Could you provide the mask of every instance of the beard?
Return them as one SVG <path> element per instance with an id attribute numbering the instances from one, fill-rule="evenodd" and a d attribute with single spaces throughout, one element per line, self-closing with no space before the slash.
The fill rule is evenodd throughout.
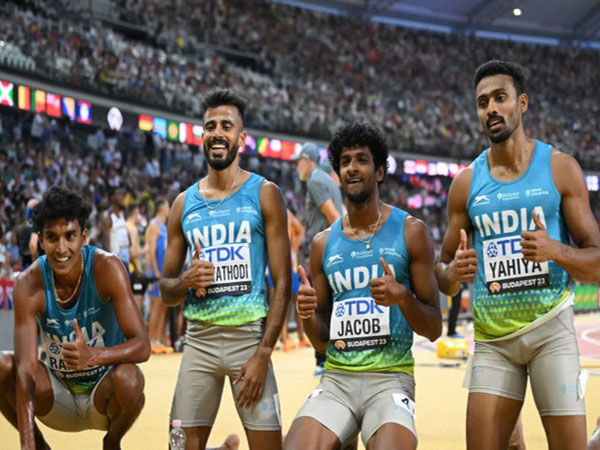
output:
<path id="1" fill-rule="evenodd" d="M 486 135 L 491 142 L 496 144 L 501 143 L 509 139 L 515 130 L 517 128 L 518 124 L 511 128 L 503 117 L 496 115 L 489 117 L 484 129 Z M 504 127 L 494 131 L 490 130 L 488 123 L 494 121 L 500 119 Z"/>
<path id="2" fill-rule="evenodd" d="M 236 157 L 238 152 L 237 146 L 231 146 L 227 141 L 223 140 L 215 140 L 210 141 L 206 146 L 204 150 L 205 158 L 209 166 L 215 170 L 219 171 L 224 170 L 230 166 Z M 225 145 L 226 149 L 225 159 L 217 158 L 210 158 L 210 148 L 212 144 L 217 142 Z"/>
<path id="3" fill-rule="evenodd" d="M 351 203 L 356 204 L 360 204 L 364 203 L 368 200 L 372 193 L 372 191 L 367 189 L 364 189 L 358 192 L 349 192 L 345 190 L 344 191 L 345 194 L 347 198 Z"/>
<path id="4" fill-rule="evenodd" d="M 505 128 L 501 130 L 493 133 L 488 131 L 487 133 L 486 133 L 489 139 L 492 143 L 500 143 L 505 141 L 508 140 L 514 131 L 514 127 L 513 129 L 507 128 Z"/>

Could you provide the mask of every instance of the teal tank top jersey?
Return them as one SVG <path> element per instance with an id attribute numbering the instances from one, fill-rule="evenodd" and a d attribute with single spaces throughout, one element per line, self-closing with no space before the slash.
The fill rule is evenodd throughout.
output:
<path id="1" fill-rule="evenodd" d="M 264 318 L 268 311 L 266 301 L 265 272 L 267 264 L 264 223 L 259 196 L 264 177 L 252 173 L 246 182 L 232 195 L 222 200 L 207 200 L 199 193 L 198 182 L 187 188 L 181 222 L 182 230 L 188 245 L 190 259 L 195 252 L 196 242 L 201 244 L 201 258 L 213 262 L 215 269 L 213 284 L 208 287 L 206 297 L 198 298 L 193 290 L 189 289 L 185 299 L 184 316 L 188 319 L 217 325 L 238 326 Z"/>
<path id="2" fill-rule="evenodd" d="M 67 310 L 62 308 L 57 304 L 51 267 L 45 255 L 37 259 L 41 268 L 45 292 L 45 312 L 36 317 L 40 331 L 45 356 L 42 361 L 56 377 L 64 382 L 73 393 L 77 394 L 90 392 L 110 366 L 96 366 L 77 371 L 68 370 L 62 355 L 62 347 L 64 343 L 76 341 L 73 320 L 76 319 L 86 342 L 89 347 L 110 347 L 115 346 L 125 341 L 118 322 L 113 305 L 111 300 L 103 301 L 98 292 L 94 276 L 94 254 L 97 248 L 90 246 L 84 246 L 82 250 L 84 261 L 84 269 L 80 294 L 73 306 Z"/>
<path id="3" fill-rule="evenodd" d="M 521 233 L 526 230 L 535 231 L 533 212 L 537 213 L 552 239 L 568 244 L 569 238 L 564 219 L 561 212 L 561 197 L 554 184 L 551 169 L 552 146 L 536 140 L 532 159 L 525 173 L 516 180 L 505 182 L 494 179 L 491 175 L 487 158 L 489 149 L 484 151 L 473 163 L 472 182 L 466 209 L 473 225 L 474 245 L 478 259 L 473 310 L 475 329 L 475 339 L 482 340 L 496 339 L 514 333 L 549 312 L 571 293 L 568 273 L 553 261 L 540 263 L 528 262 L 523 259 L 521 251 Z"/>
<path id="4" fill-rule="evenodd" d="M 330 338 L 325 366 L 326 370 L 362 372 L 403 372 L 413 376 L 414 368 L 414 361 L 412 353 L 413 331 L 397 305 L 390 307 L 376 305 L 370 294 L 370 280 L 384 276 L 384 272 L 379 260 L 381 256 L 392 269 L 398 282 L 412 290 L 410 281 L 409 262 L 404 235 L 404 227 L 407 213 L 397 208 L 392 208 L 389 217 L 371 241 L 372 248 L 368 251 L 365 244 L 347 237 L 342 233 L 342 218 L 338 219 L 331 227 L 323 255 L 323 269 L 330 285 L 333 301 L 330 325 Z"/>

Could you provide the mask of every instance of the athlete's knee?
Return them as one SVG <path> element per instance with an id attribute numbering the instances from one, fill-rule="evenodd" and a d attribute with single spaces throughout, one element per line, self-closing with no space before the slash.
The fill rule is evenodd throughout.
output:
<path id="1" fill-rule="evenodd" d="M 145 382 L 143 374 L 137 365 L 131 363 L 117 364 L 111 371 L 111 382 L 113 391 L 119 395 L 129 397 L 133 396 L 138 397 L 143 394 L 144 386 Z"/>
<path id="2" fill-rule="evenodd" d="M 10 383 L 14 378 L 15 370 L 14 354 L 10 352 L 0 352 L 0 384 Z"/>

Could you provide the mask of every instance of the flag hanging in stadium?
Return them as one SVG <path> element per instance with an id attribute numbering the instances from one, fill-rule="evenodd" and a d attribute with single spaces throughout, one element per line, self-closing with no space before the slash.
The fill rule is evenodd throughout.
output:
<path id="1" fill-rule="evenodd" d="M 46 112 L 49 116 L 56 117 L 61 117 L 61 96 L 51 93 L 47 93 L 46 100 Z"/>
<path id="2" fill-rule="evenodd" d="M 62 102 L 62 110 L 65 115 L 69 117 L 71 121 L 75 121 L 76 119 L 76 107 L 75 100 L 71 97 L 63 97 Z"/>
<path id="3" fill-rule="evenodd" d="M 0 80 L 0 104 L 8 106 L 14 106 L 14 84 L 12 83 Z"/>
<path id="4" fill-rule="evenodd" d="M 150 115 L 139 114 L 139 121 L 138 125 L 140 130 L 145 131 L 152 131 L 153 125 L 153 117 Z"/>
<path id="5" fill-rule="evenodd" d="M 177 122 L 173 121 L 168 121 L 167 134 L 168 138 L 173 141 L 177 141 L 179 136 L 179 127 Z"/>
<path id="6" fill-rule="evenodd" d="M 31 110 L 31 99 L 30 88 L 25 86 L 19 86 L 18 89 L 18 105 L 20 109 L 27 110 Z"/>
<path id="7" fill-rule="evenodd" d="M 32 98 L 33 108 L 35 112 L 45 112 L 46 106 L 46 92 L 35 88 L 32 92 Z"/>

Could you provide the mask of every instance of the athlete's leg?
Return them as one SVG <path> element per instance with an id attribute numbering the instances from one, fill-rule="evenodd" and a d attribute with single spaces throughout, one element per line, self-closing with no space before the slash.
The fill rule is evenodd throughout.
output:
<path id="1" fill-rule="evenodd" d="M 417 439 L 413 432 L 401 425 L 394 423 L 388 423 L 381 426 L 369 439 L 366 446 L 367 450 L 377 450 L 396 449 L 409 450 L 417 448 Z"/>
<path id="2" fill-rule="evenodd" d="M 542 422 L 547 436 L 548 446 L 549 450 L 582 450 L 586 448 L 586 425 L 585 416 L 542 416 Z"/>
<path id="3" fill-rule="evenodd" d="M 337 449 L 341 444 L 337 435 L 315 419 L 311 417 L 304 416 L 295 419 L 286 437 L 284 445 L 284 449 L 289 450 L 302 450 L 309 449 L 320 450 Z"/>
<path id="4" fill-rule="evenodd" d="M 0 412 L 17 430 L 18 428 L 16 409 L 16 368 L 13 352 L 0 352 Z M 42 363 L 38 362 L 35 375 L 35 411 L 37 415 L 45 415 L 49 413 L 53 404 L 53 393 L 47 370 Z M 49 447 L 44 438 L 37 425 L 35 425 L 34 430 L 36 442 L 36 448 L 45 449 Z"/>
<path id="5" fill-rule="evenodd" d="M 550 321 L 529 333 L 541 344 L 529 364 L 532 392 L 545 429 L 549 449 L 585 449 L 587 436 L 586 429 L 584 396 L 585 388 L 582 384 L 580 361 L 574 325 L 573 308 L 567 308 Z"/>
<path id="6" fill-rule="evenodd" d="M 522 420 L 520 415 L 517 422 L 509 440 L 508 450 L 526 450 L 526 448 L 523 431 Z"/>
<path id="7" fill-rule="evenodd" d="M 519 416 L 523 402 L 518 400 L 513 399 L 490 394 L 471 392 L 468 397 L 467 416 L 467 449 L 474 450 L 486 449 L 487 450 L 505 450 L 508 446 L 509 440 Z"/>
<path id="8" fill-rule="evenodd" d="M 273 431 L 252 430 L 245 428 L 246 435 L 248 440 L 250 450 L 254 450 L 269 449 L 278 450 L 282 448 L 282 435 L 281 430 Z"/>
<path id="9" fill-rule="evenodd" d="M 145 399 L 143 391 L 145 382 L 142 372 L 135 364 L 125 363 L 114 366 L 102 380 L 95 391 L 93 401 L 97 411 L 108 416 L 110 423 L 108 430 L 103 440 L 104 448 L 111 449 L 120 448 L 120 441 L 133 424 L 139 415 L 143 407 Z"/>

